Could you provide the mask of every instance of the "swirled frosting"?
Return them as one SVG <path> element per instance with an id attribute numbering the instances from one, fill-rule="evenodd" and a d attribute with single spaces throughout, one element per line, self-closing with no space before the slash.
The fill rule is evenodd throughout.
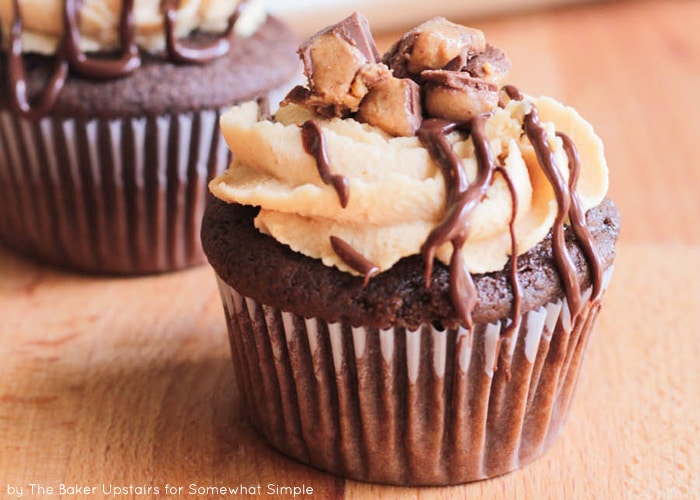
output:
<path id="1" fill-rule="evenodd" d="M 63 0 L 19 0 L 19 8 L 23 24 L 22 41 L 23 51 L 48 55 L 54 53 L 64 33 Z M 80 49 L 84 52 L 110 52 L 120 47 L 119 36 L 122 0 L 82 0 L 80 7 Z M 226 30 L 229 18 L 244 0 L 180 0 L 175 7 L 175 34 L 179 39 L 196 30 L 211 33 L 220 33 Z M 162 51 L 165 47 L 165 32 L 162 10 L 162 0 L 137 0 L 134 6 L 135 39 L 138 46 L 148 52 Z M 265 12 L 261 0 L 250 0 L 235 25 L 236 33 L 246 37 L 252 34 L 265 19 Z M 0 17 L 3 33 L 9 33 L 11 22 L 15 16 L 13 0 L 0 0 Z"/>
<path id="2" fill-rule="evenodd" d="M 340 237 L 383 271 L 403 257 L 421 253 L 421 248 L 430 233 L 444 218 L 446 206 L 445 178 L 417 137 L 392 137 L 379 128 L 349 119 L 315 117 L 310 111 L 295 104 L 283 106 L 272 121 L 258 119 L 257 105 L 250 103 L 232 109 L 221 118 L 222 132 L 235 158 L 229 169 L 211 183 L 211 191 L 222 200 L 263 207 L 256 220 L 257 228 L 297 251 L 348 272 L 358 273 L 341 259 L 331 246 L 330 236 Z M 515 229 L 519 253 L 524 253 L 544 238 L 552 227 L 558 209 L 554 192 L 538 164 L 533 147 L 522 133 L 524 117 L 533 105 L 537 108 L 562 175 L 569 179 L 567 156 L 555 131 L 563 131 L 577 143 L 581 162 L 581 172 L 577 190 L 585 211 L 601 202 L 607 190 L 608 178 L 602 143 L 588 123 L 574 110 L 546 97 L 512 100 L 503 108 L 497 108 L 486 121 L 486 133 L 493 152 L 502 162 L 517 191 L 517 215 Z M 501 270 L 511 251 L 509 224 L 512 207 L 511 196 L 502 175 L 497 173 L 485 197 L 473 212 L 469 237 L 464 246 L 465 264 L 473 274 Z M 310 118 L 316 118 L 323 135 L 329 160 L 336 175 L 341 175 L 349 181 L 348 206 L 342 207 L 334 188 L 321 180 L 314 157 L 306 153 L 298 127 Z M 452 132 L 448 139 L 464 164 L 469 178 L 475 178 L 477 163 L 471 138 Z M 447 265 L 450 261 L 452 247 L 444 243 L 435 255 Z"/>
<path id="3" fill-rule="evenodd" d="M 539 244 L 551 232 L 555 257 L 574 315 L 581 304 L 581 296 L 563 238 L 563 225 L 570 222 L 591 264 L 596 298 L 600 288 L 600 265 L 582 214 L 604 200 L 609 182 L 602 142 L 591 126 L 573 109 L 547 97 L 530 97 L 511 85 L 501 87 L 511 65 L 503 53 L 485 42 L 482 32 L 435 18 L 409 32 L 380 60 L 365 21 L 357 14 L 313 36 L 300 50 L 310 85 L 292 90 L 273 118 L 261 117 L 255 102 L 234 107 L 221 118 L 221 129 L 234 158 L 228 170 L 210 183 L 210 190 L 221 200 L 260 207 L 255 227 L 294 250 L 348 273 L 364 275 L 366 281 L 409 255 L 422 254 L 426 261 L 426 280 L 430 279 L 433 258 L 450 266 L 452 303 L 467 326 L 475 295 L 471 275 L 501 270 L 508 262 Z"/>

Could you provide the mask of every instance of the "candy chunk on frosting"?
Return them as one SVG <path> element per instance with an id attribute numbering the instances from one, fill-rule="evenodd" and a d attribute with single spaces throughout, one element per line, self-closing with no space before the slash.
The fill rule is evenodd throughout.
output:
<path id="1" fill-rule="evenodd" d="M 401 77 L 420 74 L 423 70 L 442 69 L 452 61 L 460 59 L 465 63 L 468 58 L 484 51 L 486 47 L 484 34 L 479 30 L 455 24 L 442 17 L 436 17 L 421 24 L 408 32 L 397 42 L 393 46 L 384 57 L 384 61 L 394 70 L 395 76 Z"/>
<path id="2" fill-rule="evenodd" d="M 196 30 L 221 34 L 227 27 L 227 20 L 243 1 L 247 2 L 234 31 L 242 36 L 249 36 L 256 31 L 265 18 L 262 0 L 180 0 L 178 4 L 175 31 L 177 37 L 184 37 Z M 23 51 L 45 54 L 54 54 L 63 32 L 63 12 L 64 0 L 51 1 L 39 0 L 19 0 L 23 28 L 22 39 Z M 80 16 L 81 50 L 85 52 L 111 51 L 119 48 L 119 27 L 122 1 L 109 0 L 83 0 L 80 4 Z M 143 49 L 152 52 L 162 51 L 165 46 L 162 0 L 136 0 L 134 6 L 134 18 L 137 44 Z M 3 33 L 9 33 L 10 22 L 14 17 L 13 0 L 0 0 L 0 17 Z"/>
<path id="3" fill-rule="evenodd" d="M 230 168 L 210 184 L 211 191 L 222 200 L 263 207 L 256 220 L 257 228 L 297 251 L 348 272 L 356 273 L 332 251 L 330 236 L 340 237 L 382 270 L 386 270 L 403 257 L 419 254 L 428 234 L 443 219 L 445 208 L 445 188 L 443 174 L 416 137 L 392 137 L 381 129 L 349 119 L 316 117 L 308 110 L 292 104 L 282 107 L 274 121 L 258 120 L 257 107 L 251 103 L 231 109 L 221 119 L 222 132 L 235 158 Z M 517 191 L 517 218 L 515 229 L 519 254 L 527 251 L 543 239 L 552 227 L 557 208 L 553 190 L 537 161 L 533 148 L 522 133 L 524 118 L 532 105 L 537 106 L 561 174 L 568 179 L 567 158 L 555 131 L 563 131 L 572 137 L 578 146 L 581 164 L 578 192 L 585 210 L 601 202 L 607 189 L 607 169 L 600 140 L 577 112 L 548 98 L 526 98 L 522 101 L 512 100 L 503 108 L 496 108 L 486 123 L 486 133 L 494 156 L 500 158 Z M 503 267 L 510 253 L 511 243 L 508 224 L 512 211 L 510 192 L 502 176 L 496 172 L 494 182 L 472 216 L 470 235 L 464 246 L 465 264 L 472 273 L 495 271 Z M 320 125 L 333 173 L 347 177 L 350 187 L 349 203 L 343 209 L 332 186 L 322 182 L 315 159 L 303 148 L 299 125 L 311 117 Z M 454 133 L 448 137 L 471 179 L 476 175 L 477 163 L 471 138 Z M 437 252 L 436 257 L 447 264 L 453 251 L 451 245 L 443 245 Z"/>

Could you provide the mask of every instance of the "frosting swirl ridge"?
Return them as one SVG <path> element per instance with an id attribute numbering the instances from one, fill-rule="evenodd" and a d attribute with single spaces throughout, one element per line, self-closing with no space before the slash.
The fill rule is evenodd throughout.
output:
<path id="1" fill-rule="evenodd" d="M 325 118 L 298 104 L 286 102 L 272 120 L 260 120 L 255 103 L 234 107 L 221 118 L 222 132 L 234 156 L 232 167 L 210 184 L 211 191 L 222 200 L 262 207 L 255 223 L 258 228 L 294 250 L 350 273 L 360 274 L 335 252 L 330 237 L 338 237 L 384 272 L 403 257 L 421 253 L 421 246 L 445 216 L 446 194 L 444 174 L 417 137 L 395 137 L 378 127 L 349 118 Z M 550 98 L 522 96 L 494 109 L 485 121 L 484 133 L 494 158 L 509 178 L 517 195 L 513 197 L 502 172 L 495 172 L 484 197 L 471 214 L 469 236 L 463 246 L 463 264 L 471 274 L 502 270 L 511 252 L 512 242 L 509 226 L 514 200 L 517 204 L 514 227 L 519 255 L 543 240 L 552 227 L 557 213 L 557 200 L 551 185 L 539 165 L 534 148 L 523 132 L 526 114 L 536 107 L 558 168 L 565 179 L 569 178 L 568 158 L 560 134 L 564 133 L 576 144 L 580 158 L 580 172 L 576 191 L 584 211 L 599 204 L 607 192 L 608 174 L 601 141 L 592 128 L 576 111 Z M 347 205 L 343 207 L 333 186 L 323 182 L 314 157 L 305 150 L 299 127 L 312 118 L 318 125 L 334 175 L 345 177 L 349 186 Z M 478 164 L 471 135 L 456 131 L 446 136 L 471 182 L 476 176 Z M 434 255 L 445 264 L 450 264 L 453 245 L 443 244 Z"/>
<path id="2" fill-rule="evenodd" d="M 266 16 L 261 0 L 180 0 L 175 7 L 175 35 L 180 39 L 197 30 L 208 33 L 223 33 L 227 28 L 227 21 L 240 5 L 246 3 L 234 31 L 241 36 L 250 36 L 261 24 Z M 18 0 L 23 27 L 22 46 L 24 53 L 55 54 L 64 32 L 63 11 L 64 0 Z M 122 0 L 81 0 L 79 21 L 80 41 L 79 49 L 84 52 L 109 52 L 119 48 L 119 31 Z M 134 6 L 135 39 L 138 46 L 148 52 L 159 52 L 165 49 L 165 32 L 161 0 L 138 0 Z M 3 33 L 9 33 L 10 25 L 15 16 L 14 0 L 0 0 L 0 17 Z"/>

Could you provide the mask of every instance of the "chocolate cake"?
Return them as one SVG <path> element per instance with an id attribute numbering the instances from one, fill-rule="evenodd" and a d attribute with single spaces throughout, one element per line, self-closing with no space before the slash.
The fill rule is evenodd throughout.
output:
<path id="1" fill-rule="evenodd" d="M 55 27 L 41 24 L 52 16 L 35 16 L 31 0 L 7 2 L 2 13 L 5 51 L 0 52 L 0 212 L 0 242 L 28 256 L 62 268 L 104 274 L 139 274 L 168 271 L 204 263 L 199 231 L 209 181 L 226 167 L 229 155 L 218 130 L 219 114 L 234 104 L 254 99 L 275 101 L 288 90 L 298 71 L 295 36 L 281 21 L 265 15 L 258 1 L 204 3 L 193 13 L 194 1 L 180 7 L 177 2 L 163 2 L 158 13 L 135 9 L 133 1 L 109 3 L 95 17 L 96 1 L 80 7 L 68 0 L 42 7 L 59 10 Z M 154 26 L 150 14 L 161 21 Z M 63 36 L 52 35 L 61 28 Z M 45 41 L 55 39 L 55 46 Z"/>
<path id="2" fill-rule="evenodd" d="M 238 105 L 221 117 L 222 133 L 233 155 L 229 169 L 212 181 L 202 229 L 203 248 L 214 270 L 224 306 L 235 370 L 250 421 L 275 448 L 302 462 L 350 479 L 402 485 L 444 485 L 479 480 L 514 471 L 541 456 L 562 430 L 588 342 L 613 270 L 621 218 L 613 202 L 607 198 L 608 173 L 601 139 L 578 113 L 548 97 L 531 97 L 506 81 L 511 63 L 501 50 L 488 44 L 482 32 L 436 17 L 407 32 L 383 57 L 377 53 L 366 19 L 355 14 L 309 38 L 299 49 L 308 83 L 291 90 L 272 117 L 252 103 Z"/>
<path id="3" fill-rule="evenodd" d="M 246 296 L 283 310 L 333 323 L 339 321 L 376 328 L 386 328 L 393 325 L 414 329 L 423 324 L 436 324 L 455 328 L 460 321 L 451 302 L 449 290 L 449 267 L 439 263 L 435 264 L 429 288 L 425 283 L 425 267 L 423 259 L 417 255 L 404 258 L 387 271 L 375 276 L 364 286 L 362 277 L 354 276 L 293 251 L 256 229 L 253 220 L 260 208 L 226 203 L 215 198 L 209 201 L 204 217 L 205 225 L 202 231 L 203 247 L 210 263 L 222 280 Z M 522 288 L 522 313 L 527 312 L 563 296 L 564 288 L 553 260 L 551 235 L 518 259 L 518 280 Z M 473 314 L 474 323 L 492 323 L 511 314 L 513 299 L 509 263 L 502 271 L 475 276 L 478 298 Z M 605 269 L 609 268 L 615 257 L 614 245 L 619 235 L 619 214 L 612 201 L 608 199 L 588 212 L 587 221 Z M 570 229 L 566 229 L 567 244 L 576 266 L 577 277 L 583 290 L 592 285 L 588 264 Z"/>

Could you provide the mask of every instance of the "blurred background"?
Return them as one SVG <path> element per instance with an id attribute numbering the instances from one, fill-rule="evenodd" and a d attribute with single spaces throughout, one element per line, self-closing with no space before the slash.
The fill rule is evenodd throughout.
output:
<path id="1" fill-rule="evenodd" d="M 331 24 L 355 11 L 359 11 L 368 17 L 373 31 L 392 30 L 414 25 L 436 15 L 463 20 L 473 16 L 478 17 L 516 11 L 525 11 L 543 7 L 578 3 L 582 3 L 586 0 L 441 0 L 437 1 L 413 0 L 299 0 L 291 2 L 287 0 L 266 0 L 268 9 L 279 17 L 285 19 L 301 35 L 312 34 L 321 27 Z"/>

